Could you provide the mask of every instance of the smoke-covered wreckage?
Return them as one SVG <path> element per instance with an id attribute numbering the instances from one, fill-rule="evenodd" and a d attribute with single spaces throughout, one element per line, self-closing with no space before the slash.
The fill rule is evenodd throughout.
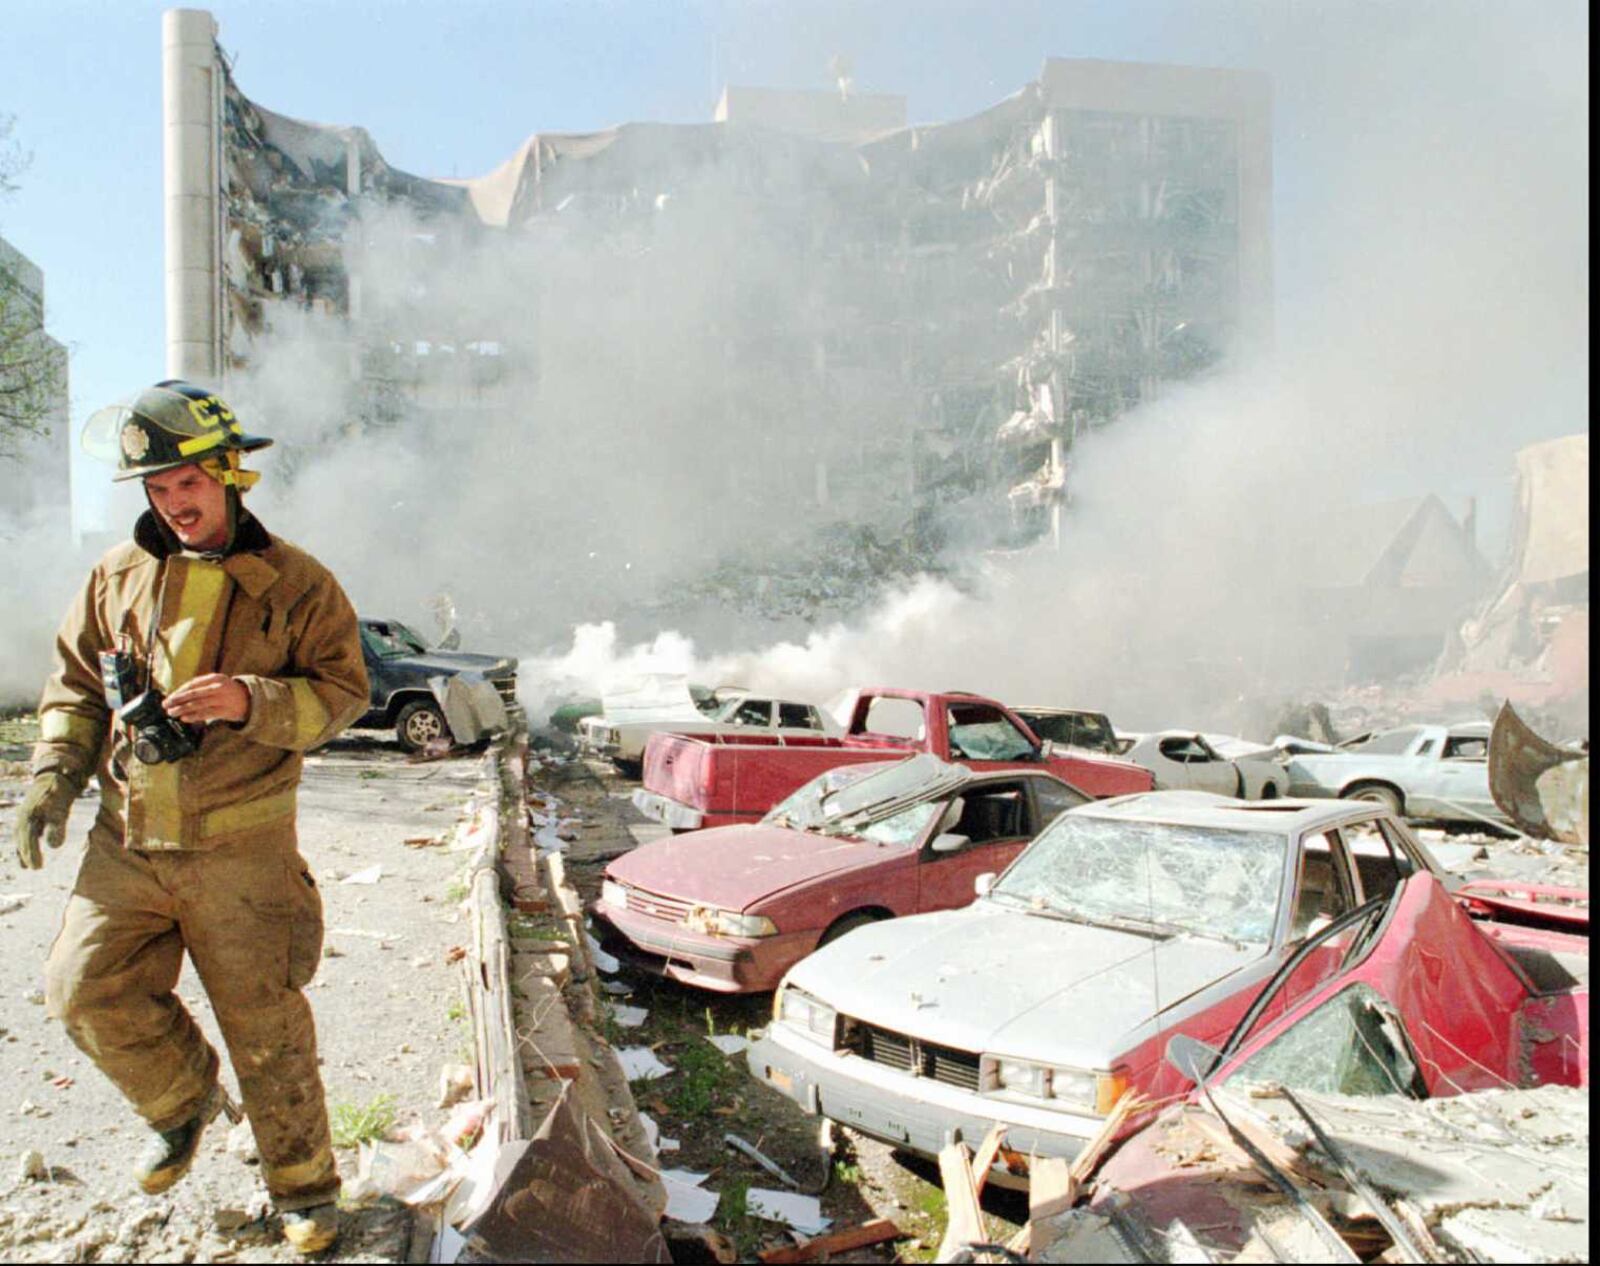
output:
<path id="1" fill-rule="evenodd" d="M 1431 875 L 1415 875 L 1385 901 L 1369 903 L 1312 938 L 1255 1002 L 1219 1051 L 1180 1036 L 1170 1041 L 1167 1059 L 1200 1085 L 1132 1135 L 1099 1169 L 1086 1206 L 1043 1212 L 1029 1226 L 1030 1255 L 1040 1261 L 1581 1261 L 1588 1257 L 1588 948 L 1586 920 L 1579 935 L 1538 926 L 1537 912 L 1508 913 L 1505 921 L 1479 921 Z M 1302 979 L 1330 947 L 1343 954 L 1339 970 L 1317 983 Z"/>
<path id="2" fill-rule="evenodd" d="M 1265 341 L 1270 323 L 1270 90 L 1264 76 L 1243 72 L 1047 59 L 1039 79 L 982 113 L 950 123 L 868 129 L 851 136 L 800 135 L 757 123 L 629 124 L 588 134 L 534 134 L 496 171 L 472 180 L 423 179 L 391 168 L 364 129 L 299 122 L 248 100 L 219 50 L 223 187 L 219 344 L 228 371 L 249 371 L 280 310 L 298 308 L 341 321 L 356 399 L 332 425 L 392 421 L 409 410 L 443 405 L 536 410 L 551 348 L 537 293 L 527 296 L 528 327 L 517 334 L 435 295 L 428 263 L 465 248 L 597 251 L 645 266 L 680 201 L 726 217 L 732 204 L 749 205 L 764 242 L 807 282 L 793 302 L 777 302 L 766 265 L 723 251 L 713 288 L 731 323 L 715 333 L 720 396 L 697 407 L 726 410 L 730 427 L 723 455 L 736 468 L 742 445 L 792 446 L 801 500 L 893 540 L 925 537 L 936 507 L 959 500 L 988 525 L 989 541 L 1021 542 L 1044 533 L 1064 495 L 1074 439 L 1237 349 Z M 392 207 L 410 217 L 402 249 L 413 281 L 410 301 L 387 282 L 396 260 L 367 258 L 373 226 Z M 621 345 L 607 352 L 626 364 L 635 351 Z"/>

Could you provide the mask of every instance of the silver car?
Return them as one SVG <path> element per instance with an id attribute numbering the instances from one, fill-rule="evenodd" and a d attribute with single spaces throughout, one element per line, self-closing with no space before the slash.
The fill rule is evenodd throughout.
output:
<path id="1" fill-rule="evenodd" d="M 1309 935 L 1331 932 L 1304 971 L 1313 978 L 1337 972 L 1362 907 L 1389 899 L 1405 878 L 1424 871 L 1453 886 L 1410 832 L 1378 804 L 1344 802 L 1242 801 L 1194 791 L 1166 791 L 1103 800 L 1061 814 L 998 878 L 979 877 L 980 898 L 963 909 L 874 923 L 851 932 L 794 965 L 777 992 L 773 1023 L 746 1056 L 752 1073 L 808 1110 L 904 1148 L 933 1157 L 958 1135 L 974 1145 L 998 1122 L 1018 1166 L 1030 1155 L 1075 1157 L 1126 1088 L 1157 1100 L 1189 1089 L 1162 1055 L 1173 1031 L 1216 1044 L 1230 1032 L 1245 1007 Z M 994 1180 L 1018 1183 L 1009 1168 Z"/>
<path id="2" fill-rule="evenodd" d="M 1508 827 L 1512 824 L 1494 802 L 1489 789 L 1487 756 L 1490 726 L 1487 721 L 1451 725 L 1411 725 L 1380 731 L 1332 748 L 1280 739 L 1300 749 L 1286 760 L 1290 795 L 1298 797 L 1335 797 L 1376 802 L 1411 820 Z"/>

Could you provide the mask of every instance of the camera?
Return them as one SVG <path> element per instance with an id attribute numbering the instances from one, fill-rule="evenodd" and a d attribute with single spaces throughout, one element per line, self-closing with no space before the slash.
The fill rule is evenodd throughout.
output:
<path id="1" fill-rule="evenodd" d="M 123 651 L 101 653 L 100 660 L 103 686 L 108 703 L 119 721 L 132 731 L 132 746 L 135 757 L 145 765 L 175 762 L 197 751 L 200 744 L 197 729 L 176 720 L 163 711 L 164 694 L 154 686 L 139 692 L 136 670 L 131 656 Z"/>

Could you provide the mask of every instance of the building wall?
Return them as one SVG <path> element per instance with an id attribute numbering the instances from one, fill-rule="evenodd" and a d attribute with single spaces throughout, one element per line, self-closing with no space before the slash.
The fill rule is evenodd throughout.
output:
<path id="1" fill-rule="evenodd" d="M 69 402 L 66 349 L 45 331 L 45 296 L 43 271 L 5 239 L 0 237 L 0 288 L 4 293 L 4 319 L 8 328 L 18 321 L 37 350 L 29 349 L 25 354 L 55 365 L 47 400 L 42 401 L 44 433 L 0 442 L 0 518 L 8 511 L 19 520 L 45 507 L 58 511 L 63 531 L 70 518 L 69 454 L 67 444 Z"/>

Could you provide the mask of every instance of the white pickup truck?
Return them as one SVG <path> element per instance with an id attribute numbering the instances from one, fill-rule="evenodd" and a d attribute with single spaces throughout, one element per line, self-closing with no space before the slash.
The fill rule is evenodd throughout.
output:
<path id="1" fill-rule="evenodd" d="M 653 709 L 644 714 L 626 707 L 614 707 L 608 696 L 604 715 L 581 718 L 578 728 L 580 749 L 610 759 L 623 773 L 637 777 L 642 768 L 644 749 L 651 735 L 660 732 L 697 735 L 759 733 L 787 736 L 837 736 L 842 730 L 833 718 L 813 704 L 762 696 L 743 690 L 719 689 L 715 708 L 708 713 L 690 706 Z"/>

